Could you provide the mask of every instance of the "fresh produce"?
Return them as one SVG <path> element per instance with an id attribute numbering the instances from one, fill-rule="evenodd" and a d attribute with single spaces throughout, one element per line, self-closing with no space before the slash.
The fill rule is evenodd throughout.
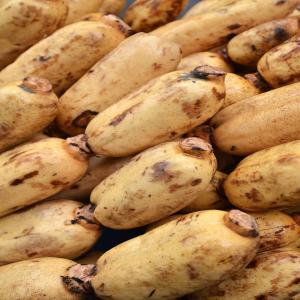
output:
<path id="1" fill-rule="evenodd" d="M 198 16 L 195 16 L 180 20 L 174 21 L 155 30 L 151 33 L 177 43 L 181 46 L 184 56 L 201 51 L 205 51 L 224 44 L 230 40 L 233 36 L 259 24 L 284 17 L 295 8 L 298 3 L 298 0 L 266 0 L 262 1 L 252 0 L 240 0 L 233 4 Z"/>
<path id="2" fill-rule="evenodd" d="M 0 267 L 0 300 L 28 300 L 39 299 L 56 300 L 60 299 L 69 300 L 79 300 L 83 299 L 79 289 L 73 289 L 72 292 L 66 289 L 62 279 L 68 280 L 66 277 L 71 267 L 76 266 L 76 263 L 70 260 L 59 258 L 38 258 L 30 260 L 23 261 L 10 264 Z M 81 274 L 76 273 L 71 275 L 82 282 L 88 278 L 88 274 L 94 274 L 96 271 L 94 265 L 87 265 L 80 268 L 84 270 Z"/>
<path id="3" fill-rule="evenodd" d="M 63 25 L 67 16 L 68 6 L 66 0 L 46 0 L 42 1 L 38 0 L 0 0 L 0 70 L 2 69 L 14 61 L 20 54 L 46 36 L 50 35 L 61 26 Z"/>
<path id="4" fill-rule="evenodd" d="M 139 32 L 139 31 L 148 32 L 157 28 L 158 27 L 168 23 L 175 20 L 176 18 L 181 12 L 185 7 L 189 0 L 135 0 L 129 7 L 126 12 L 124 20 L 134 31 Z"/>
<path id="5" fill-rule="evenodd" d="M 228 54 L 231 59 L 235 62 L 244 65 L 256 65 L 260 58 L 267 52 L 274 47 L 282 43 L 290 38 L 294 35 L 299 31 L 299 23 L 298 18 L 285 18 L 287 19 L 276 20 L 265 23 L 252 28 L 242 33 L 231 39 L 227 46 L 228 50 Z"/>
<path id="6" fill-rule="evenodd" d="M 198 195 L 207 188 L 216 170 L 216 161 L 209 143 L 197 138 L 188 138 L 181 141 L 176 141 L 163 144 L 149 149 L 133 158 L 129 163 L 108 177 L 97 186 L 93 191 L 91 195 L 91 202 L 96 205 L 95 216 L 100 223 L 108 227 L 120 229 L 134 228 L 140 226 L 146 225 L 173 214 L 197 199 Z"/>
<path id="7" fill-rule="evenodd" d="M 58 138 L 51 138 L 43 139 L 37 142 L 25 144 L 0 154 L 0 200 L 0 216 L 6 215 L 29 205 L 45 199 L 50 196 L 55 194 L 63 189 L 79 180 L 85 173 L 88 167 L 87 150 L 84 140 L 80 137 L 71 138 L 66 141 Z"/>
<path id="8" fill-rule="evenodd" d="M 258 70 L 264 79 L 274 88 L 291 83 L 300 81 L 299 48 L 300 36 L 296 34 L 296 36 L 292 38 L 284 43 L 272 49 L 268 52 L 259 60 L 258 65 Z"/>
<path id="9" fill-rule="evenodd" d="M 43 77 L 49 80 L 53 86 L 54 90 L 57 94 L 61 94 L 74 83 L 91 67 L 100 59 L 119 44 L 125 37 L 123 32 L 127 30 L 127 25 L 121 25 L 120 20 L 112 16 L 106 16 L 103 22 L 96 22 L 90 21 L 78 22 L 62 28 L 43 40 L 33 46 L 16 59 L 17 60 L 0 72 L 0 85 L 6 84 L 17 80 L 21 80 L 25 77 L 30 76 L 38 76 Z M 107 23 L 116 23 L 115 27 L 103 23 L 104 21 Z M 89 53 L 89 55 L 84 54 Z"/>
<path id="10" fill-rule="evenodd" d="M 85 15 L 90 13 L 94 13 L 98 11 L 100 8 L 103 2 L 103 0 L 87 0 L 89 1 L 83 0 L 68 0 L 68 15 L 65 24 L 68 24 L 73 23 L 77 21 Z"/>
<path id="11" fill-rule="evenodd" d="M 179 46 L 174 43 L 166 41 L 150 34 L 140 33 L 128 38 L 95 65 L 76 83 L 60 98 L 59 105 L 59 112 L 57 121 L 60 129 L 69 134 L 74 135 L 83 133 L 90 120 L 92 120 L 98 113 L 103 111 L 111 105 L 115 103 L 128 94 L 139 88 L 155 77 L 175 70 L 181 58 L 181 54 Z M 131 76 L 123 76 L 128 72 Z"/>
<path id="12" fill-rule="evenodd" d="M 101 256 L 97 263 L 97 275 L 90 281 L 97 296 L 117 300 L 129 299 L 133 300 L 154 299 L 172 299 L 203 288 L 215 285 L 220 281 L 230 277 L 245 267 L 252 259 L 255 254 L 258 241 L 258 232 L 256 224 L 253 218 L 246 214 L 236 210 L 228 212 L 209 210 L 190 214 L 174 220 L 143 235 L 119 245 Z"/>
<path id="13" fill-rule="evenodd" d="M 115 157 L 131 155 L 145 149 L 158 144 L 175 138 L 191 130 L 192 128 L 205 122 L 213 116 L 221 107 L 223 103 L 225 95 L 224 82 L 224 73 L 206 66 L 190 72 L 177 71 L 169 73 L 151 81 L 139 89 L 127 96 L 117 103 L 111 106 L 94 118 L 89 124 L 86 130 L 89 145 L 93 152 L 102 155 Z"/>
<path id="14" fill-rule="evenodd" d="M 231 279 L 223 281 L 217 286 L 209 289 L 205 289 L 188 298 L 190 300 L 226 300 L 257 299 L 277 299 L 275 300 L 297 299 L 300 292 L 300 288 L 299 281 L 300 271 L 299 267 L 300 263 L 300 252 L 289 250 L 285 251 L 280 251 L 268 252 L 258 255 L 242 273 L 238 274 Z"/>
<path id="15" fill-rule="evenodd" d="M 225 193 L 231 203 L 237 207 L 249 211 L 257 211 L 269 209 L 295 207 L 300 205 L 300 196 L 299 192 L 300 188 L 299 172 L 300 162 L 300 141 L 298 140 L 289 143 L 283 144 L 257 152 L 249 156 L 242 160 L 235 170 L 229 175 L 225 181 L 224 186 Z"/>
<path id="16" fill-rule="evenodd" d="M 219 149 L 227 153 L 244 156 L 269 147 L 300 139 L 300 124 L 299 120 L 300 106 L 300 83 L 296 83 L 284 87 L 272 90 L 268 92 L 245 99 L 222 110 L 213 117 L 211 124 L 214 128 L 214 140 Z"/>
<path id="17" fill-rule="evenodd" d="M 11 214 L 5 217 L 0 218 L 0 265 L 40 257 L 59 257 L 72 259 L 77 257 L 88 251 L 96 242 L 100 235 L 100 229 L 98 224 L 94 221 L 93 214 L 93 207 L 90 205 L 83 206 L 82 203 L 69 200 L 57 200 L 45 202 L 30 207 L 25 210 Z"/>
<path id="18" fill-rule="evenodd" d="M 57 114 L 57 104 L 58 100 L 56 96 L 53 92 L 51 84 L 48 80 L 36 77 L 27 77 L 22 81 L 16 82 L 0 87 L 0 153 L 31 138 L 35 134 L 39 132 L 49 125 L 53 121 Z"/>

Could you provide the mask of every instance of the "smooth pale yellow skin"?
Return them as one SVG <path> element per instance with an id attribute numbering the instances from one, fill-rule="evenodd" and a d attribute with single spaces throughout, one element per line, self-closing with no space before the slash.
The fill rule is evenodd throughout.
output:
<path id="1" fill-rule="evenodd" d="M 300 35 L 299 35 L 272 49 L 263 56 L 259 61 L 257 67 L 259 72 L 264 79 L 274 88 L 295 82 L 300 81 L 300 68 L 299 57 L 300 59 L 299 51 L 300 47 L 299 45 L 300 39 Z"/>
<path id="2" fill-rule="evenodd" d="M 175 20 L 188 3 L 188 0 L 135 0 L 129 7 L 126 12 L 124 19 L 127 24 L 135 31 L 138 32 L 142 31 L 145 32 L 149 32 L 160 26 L 164 25 L 170 22 Z"/>
<path id="3" fill-rule="evenodd" d="M 40 201 L 58 192 L 79 180 L 86 172 L 88 165 L 87 159 L 74 147 L 72 147 L 64 140 L 56 138 L 47 138 L 34 143 L 28 143 L 17 147 L 13 149 L 0 154 L 0 163 L 1 167 L 0 172 L 0 216 L 6 215 L 29 205 Z"/>
<path id="4" fill-rule="evenodd" d="M 67 276 L 67 269 L 76 264 L 75 262 L 66 259 L 58 258 L 38 258 L 30 260 L 23 261 L 10 264 L 0 267 L 0 300 L 28 300 L 39 299 L 56 300 L 60 299 L 67 300 L 78 300 L 82 299 L 82 296 L 78 294 L 73 294 L 66 289 L 63 283 L 61 276 Z"/>
<path id="5" fill-rule="evenodd" d="M 253 262 L 251 262 L 249 267 L 239 274 L 228 280 L 222 282 L 216 287 L 204 290 L 196 293 L 188 298 L 190 300 L 243 300 L 263 299 L 262 297 L 267 297 L 264 299 L 285 300 L 289 299 L 298 300 L 299 298 L 300 288 L 299 281 L 300 271 L 299 267 L 300 263 L 300 252 L 291 250 L 279 251 L 271 251 L 257 256 Z"/>
<path id="6" fill-rule="evenodd" d="M 203 80 L 197 78 L 190 73 L 186 73 L 182 71 L 175 71 L 153 80 L 139 89 L 125 97 L 117 103 L 111 106 L 93 119 L 89 124 L 86 130 L 89 145 L 94 152 L 100 155 L 117 157 L 130 155 L 165 141 L 170 140 L 183 134 L 195 127 L 202 124 L 212 117 L 222 107 L 225 94 L 223 78 Z"/>
<path id="7" fill-rule="evenodd" d="M 76 126 L 75 119 L 79 117 L 86 111 L 92 111 L 94 116 L 97 112 L 101 112 L 131 92 L 142 86 L 152 79 L 161 75 L 175 70 L 181 58 L 181 51 L 178 45 L 149 34 L 139 33 L 123 41 L 120 45 L 101 60 L 77 82 L 60 98 L 59 105 L 59 113 L 57 121 L 60 129 L 69 134 L 74 135 L 84 132 L 86 126 Z"/>
<path id="8" fill-rule="evenodd" d="M 13 81 L 20 80 L 27 76 L 32 75 L 47 78 L 53 86 L 54 90 L 58 95 L 67 89 L 100 59 L 118 45 L 124 38 L 124 34 L 116 29 L 101 22 L 86 21 L 82 21 L 64 27 L 57 31 L 52 35 L 36 44 L 25 52 L 13 63 L 0 72 L 0 85 Z"/>
<path id="9" fill-rule="evenodd" d="M 0 87 L 0 153 L 31 138 L 35 134 L 39 132 L 49 125 L 55 118 L 58 112 L 57 105 L 58 99 L 54 92 L 50 91 L 47 93 L 33 92 L 28 90 L 24 87 L 22 87 L 22 81 L 16 82 Z"/>
<path id="10" fill-rule="evenodd" d="M 68 0 L 68 15 L 65 23 L 66 25 L 77 21 L 85 15 L 91 13 L 97 12 L 101 6 L 103 1 L 104 0 L 87 0 L 89 1 L 83 0 Z"/>
<path id="11" fill-rule="evenodd" d="M 166 39 L 177 43 L 181 46 L 184 56 L 201 51 L 205 51 L 224 44 L 231 39 L 233 34 L 237 34 L 264 22 L 285 17 L 298 4 L 298 0 L 288 0 L 284 2 L 277 0 L 267 0 L 263 1 L 251 0 L 241 0 L 234 4 L 197 16 L 175 21 L 161 27 L 152 33 Z"/>
<path id="12" fill-rule="evenodd" d="M 113 14 L 117 15 L 122 11 L 125 6 L 126 2 L 126 0 L 103 0 L 101 5 L 99 11 L 105 14 Z"/>
<path id="13" fill-rule="evenodd" d="M 214 140 L 219 149 L 229 154 L 245 156 L 257 151 L 270 147 L 295 140 L 300 139 L 300 125 L 299 120 L 300 108 L 299 104 L 300 94 L 300 82 L 280 88 L 243 100 L 228 107 L 216 114 L 213 118 L 211 124 L 214 128 Z"/>
<path id="14" fill-rule="evenodd" d="M 245 65 L 256 66 L 257 63 L 262 56 L 271 49 L 287 40 L 296 34 L 299 30 L 299 23 L 297 18 L 285 18 L 287 19 L 276 20 L 259 25 L 248 30 L 240 34 L 235 37 L 228 43 L 227 48 L 228 54 L 231 59 L 235 62 L 239 64 Z"/>
<path id="15" fill-rule="evenodd" d="M 84 226 L 80 224 L 70 222 L 75 219 L 75 209 L 82 207 L 82 203 L 69 200 L 54 200 L 39 204 L 22 211 L 11 214 L 0 219 L 0 265 L 6 264 L 38 257 L 59 257 L 71 259 L 78 257 L 89 250 L 96 242 L 100 235 L 100 229 L 95 226 L 93 227 Z"/>
<path id="16" fill-rule="evenodd" d="M 288 246 L 296 241 L 300 238 L 300 227 L 291 216 L 279 211 L 269 210 L 271 211 L 256 213 L 250 213 L 255 219 L 258 225 L 260 233 L 260 241 L 259 252 L 274 250 L 274 249 Z"/>
<path id="17" fill-rule="evenodd" d="M 89 252 L 83 256 L 77 259 L 76 260 L 77 263 L 82 264 L 96 264 L 98 260 L 104 253 L 104 251 L 91 251 Z"/>
<path id="18" fill-rule="evenodd" d="M 216 170 L 216 159 L 211 151 L 203 151 L 203 155 L 198 157 L 184 152 L 180 147 L 180 141 L 174 141 L 151 148 L 141 153 L 135 157 L 127 164 L 122 168 L 108 177 L 97 186 L 93 191 L 91 195 L 91 202 L 97 206 L 94 214 L 97 220 L 102 224 L 110 228 L 123 229 L 133 228 L 149 224 L 173 214 L 178 211 L 197 198 L 199 193 L 207 188 Z"/>
<path id="19" fill-rule="evenodd" d="M 242 160 L 235 170 L 229 175 L 225 181 L 224 186 L 225 192 L 228 199 L 235 206 L 247 211 L 257 211 L 270 209 L 294 207 L 300 205 L 300 196 L 299 192 L 300 186 L 300 176 L 299 172 L 300 164 L 300 140 L 269 148 L 255 153 Z"/>
<path id="20" fill-rule="evenodd" d="M 51 199 L 68 199 L 84 201 L 88 201 L 91 193 L 94 188 L 109 175 L 116 171 L 127 163 L 131 158 L 104 158 L 92 157 L 89 161 L 89 167 L 85 175 L 78 181 L 66 189 L 57 194 L 52 196 Z"/>
<path id="21" fill-rule="evenodd" d="M 47 0 L 43 1 L 37 0 L 4 0 L 0 2 L 0 70 L 2 69 L 11 63 L 23 52 L 28 48 L 42 39 L 51 34 L 64 23 L 67 15 L 67 1 L 63 0 Z"/>
<path id="22" fill-rule="evenodd" d="M 250 97 L 260 94 L 260 90 L 256 87 L 250 82 L 244 78 L 238 75 L 232 73 L 228 73 L 225 77 L 225 82 L 226 96 L 224 101 L 223 108 L 224 108 L 238 102 Z"/>
<path id="23" fill-rule="evenodd" d="M 197 16 L 205 13 L 217 10 L 224 7 L 225 6 L 233 4 L 239 1 L 240 0 L 202 0 L 202 1 L 192 6 L 193 7 L 189 9 L 183 17 L 184 18 L 188 18 L 193 16 Z"/>
<path id="24" fill-rule="evenodd" d="M 220 279 L 224 280 L 243 268 L 249 263 L 255 254 L 258 240 L 257 238 L 243 237 L 227 227 L 224 221 L 225 212 L 210 210 L 206 211 L 193 213 L 172 221 L 143 235 L 128 241 L 106 252 L 97 262 L 98 273 L 91 281 L 96 294 L 100 297 L 111 296 L 111 300 L 121 300 L 125 299 L 138 300 L 148 299 L 150 294 L 152 299 L 173 299 L 199 289 L 216 284 Z"/>
<path id="25" fill-rule="evenodd" d="M 223 187 L 222 186 L 227 176 L 226 174 L 221 172 L 217 171 L 214 175 L 212 179 L 207 188 L 203 191 L 197 194 L 197 199 L 192 202 L 187 206 L 182 209 L 182 212 L 187 213 L 196 212 L 196 211 L 212 209 L 223 209 L 228 207 L 228 203 L 225 199 L 224 195 L 221 194 L 220 191 Z"/>
<path id="26" fill-rule="evenodd" d="M 220 54 L 214 52 L 210 52 L 208 51 L 206 52 L 200 52 L 192 54 L 183 58 L 182 59 L 179 64 L 177 68 L 177 70 L 186 70 L 191 71 L 195 69 L 197 67 L 203 65 L 208 65 L 214 68 L 216 68 L 225 72 L 233 72 L 233 68 L 231 67 L 229 63 L 226 62 Z"/>
<path id="27" fill-rule="evenodd" d="M 292 11 L 293 12 L 289 14 L 288 17 L 298 17 L 296 18 L 300 17 L 300 5 L 299 5 Z"/>
<path id="28" fill-rule="evenodd" d="M 183 214 L 176 214 L 169 216 L 165 218 L 151 224 L 147 226 L 146 231 L 147 232 L 165 224 L 174 220 L 183 216 L 185 215 Z"/>

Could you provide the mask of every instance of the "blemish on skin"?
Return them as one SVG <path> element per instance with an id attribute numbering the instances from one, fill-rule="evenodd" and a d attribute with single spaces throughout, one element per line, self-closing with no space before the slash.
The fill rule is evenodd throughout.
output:
<path id="1" fill-rule="evenodd" d="M 183 185 L 178 184 L 174 184 L 169 187 L 169 192 L 172 193 L 185 186 Z"/>
<path id="2" fill-rule="evenodd" d="M 169 163 L 165 161 L 161 161 L 163 162 L 158 162 L 152 166 L 153 173 L 152 174 L 153 181 L 158 181 L 162 180 L 166 182 L 167 183 L 171 181 L 175 176 L 175 175 L 167 171 L 167 169 L 169 165 Z"/>
<path id="3" fill-rule="evenodd" d="M 228 29 L 233 30 L 237 29 L 241 27 L 241 25 L 237 23 L 227 26 Z"/>
<path id="4" fill-rule="evenodd" d="M 275 5 L 281 5 L 286 3 L 286 0 L 280 0 L 276 2 Z"/>
<path id="5" fill-rule="evenodd" d="M 16 186 L 23 183 L 26 180 L 33 177 L 38 175 L 39 173 L 39 171 L 34 171 L 32 172 L 31 172 L 25 175 L 21 178 L 19 178 L 14 180 L 9 184 L 12 186 Z"/>
<path id="6" fill-rule="evenodd" d="M 212 88 L 212 93 L 215 95 L 218 100 L 221 100 L 225 98 L 225 93 L 219 93 L 215 87 Z"/>
<path id="7" fill-rule="evenodd" d="M 260 202 L 259 195 L 259 191 L 256 189 L 254 188 L 253 187 L 249 193 L 245 193 L 245 195 L 248 199 L 253 201 L 254 202 Z"/>
<path id="8" fill-rule="evenodd" d="M 196 279 L 199 275 L 199 274 L 195 268 L 190 264 L 187 264 L 187 269 L 189 278 L 192 280 Z"/>
<path id="9" fill-rule="evenodd" d="M 276 40 L 280 41 L 284 41 L 289 38 L 289 36 L 286 30 L 283 28 L 277 27 L 279 28 L 275 28 L 274 32 L 274 36 Z"/>
<path id="10" fill-rule="evenodd" d="M 151 298 L 154 294 L 156 291 L 155 289 L 153 290 L 149 293 L 148 298 Z"/>
<path id="11" fill-rule="evenodd" d="M 141 104 L 139 103 L 129 108 L 119 115 L 112 120 L 109 124 L 109 126 L 116 126 L 124 120 L 127 116 L 128 115 L 133 113 L 134 109 L 135 108 Z"/>
<path id="12" fill-rule="evenodd" d="M 88 110 L 86 110 L 78 116 L 72 121 L 72 125 L 81 128 L 86 128 L 86 127 L 89 123 L 98 113 L 99 112 Z"/>
<path id="13" fill-rule="evenodd" d="M 192 118 L 193 117 L 199 117 L 199 116 L 201 112 L 201 102 L 202 101 L 198 100 L 194 103 L 192 103 L 184 102 L 182 105 L 182 109 L 188 116 Z"/>
<path id="14" fill-rule="evenodd" d="M 234 151 L 238 148 L 237 147 L 233 145 L 232 147 L 231 145 L 230 151 Z"/>
<path id="15" fill-rule="evenodd" d="M 191 186 L 195 186 L 200 184 L 202 181 L 203 180 L 199 178 L 197 179 L 196 179 L 191 182 Z"/>
<path id="16" fill-rule="evenodd" d="M 64 182 L 57 180 L 53 180 L 52 182 L 51 180 L 51 185 L 55 186 L 66 185 L 68 184 L 68 182 Z"/>

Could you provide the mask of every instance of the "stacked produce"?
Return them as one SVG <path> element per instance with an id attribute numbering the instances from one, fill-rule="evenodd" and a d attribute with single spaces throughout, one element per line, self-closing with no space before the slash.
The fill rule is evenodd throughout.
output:
<path id="1" fill-rule="evenodd" d="M 202 0 L 178 18 L 188 4 L 187 0 L 136 0 L 120 15 L 127 1 L 111 0 L 84 1 L 76 0 L 0 0 L 0 300 L 59 299 L 168 300 L 263 300 L 300 300 L 300 132 L 300 27 L 300 0 Z M 142 233 L 105 251 L 105 233 L 107 228 L 122 232 L 139 228 Z"/>

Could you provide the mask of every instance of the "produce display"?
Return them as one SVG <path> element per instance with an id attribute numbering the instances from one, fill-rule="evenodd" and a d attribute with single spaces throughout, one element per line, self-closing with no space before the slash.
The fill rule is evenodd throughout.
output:
<path id="1" fill-rule="evenodd" d="M 0 300 L 286 300 L 300 300 L 300 0 L 0 0 Z"/>

